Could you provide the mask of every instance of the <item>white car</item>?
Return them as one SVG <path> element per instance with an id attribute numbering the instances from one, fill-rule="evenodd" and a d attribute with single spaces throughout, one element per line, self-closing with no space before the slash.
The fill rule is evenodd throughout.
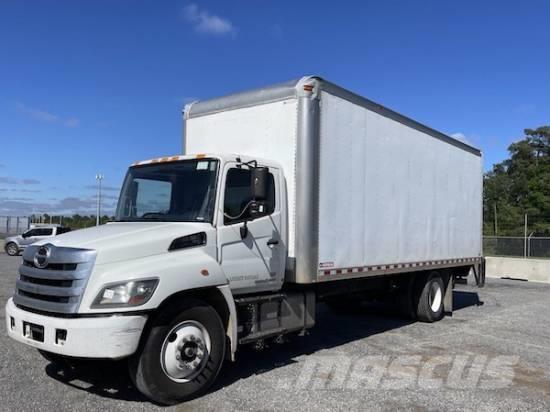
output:
<path id="1" fill-rule="evenodd" d="M 39 240 L 69 232 L 71 229 L 67 227 L 63 227 L 58 225 L 47 226 L 33 227 L 20 235 L 6 238 L 4 248 L 6 253 L 11 256 L 15 256 L 22 252 L 27 246 Z"/>

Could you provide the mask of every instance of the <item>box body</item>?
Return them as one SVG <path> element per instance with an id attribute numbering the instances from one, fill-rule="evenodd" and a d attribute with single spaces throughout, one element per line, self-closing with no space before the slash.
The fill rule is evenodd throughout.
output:
<path id="1" fill-rule="evenodd" d="M 185 111 L 185 153 L 232 153 L 275 160 L 281 164 L 285 174 L 288 205 L 288 256 L 286 280 L 290 282 L 308 283 L 354 277 L 373 276 L 438 267 L 463 266 L 479 261 L 481 256 L 482 202 L 482 157 L 478 150 L 318 77 L 305 77 L 296 81 L 188 105 Z"/>

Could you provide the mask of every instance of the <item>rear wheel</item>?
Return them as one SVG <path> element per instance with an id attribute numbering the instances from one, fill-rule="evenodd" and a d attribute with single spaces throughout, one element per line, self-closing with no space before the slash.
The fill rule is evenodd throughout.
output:
<path id="1" fill-rule="evenodd" d="M 434 322 L 440 320 L 444 315 L 443 299 L 444 297 L 444 283 L 442 278 L 437 272 L 433 272 L 428 275 L 420 278 L 419 277 L 415 295 L 416 311 L 418 320 L 425 322 Z"/>
<path id="2" fill-rule="evenodd" d="M 131 377 L 139 391 L 155 402 L 169 405 L 192 399 L 204 393 L 216 378 L 221 368 L 225 352 L 225 331 L 221 320 L 214 308 L 200 301 L 192 301 L 176 315 L 170 313 L 162 314 L 155 320 L 141 350 L 129 361 L 129 369 Z"/>
<path id="3" fill-rule="evenodd" d="M 17 244 L 10 242 L 5 246 L 5 250 L 7 254 L 11 256 L 15 256 L 18 255 L 19 251 Z"/>

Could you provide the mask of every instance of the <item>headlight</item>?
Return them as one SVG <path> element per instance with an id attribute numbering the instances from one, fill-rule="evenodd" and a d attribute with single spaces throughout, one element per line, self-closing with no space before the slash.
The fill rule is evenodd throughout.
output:
<path id="1" fill-rule="evenodd" d="M 144 279 L 131 281 L 108 285 L 103 288 L 94 301 L 91 308 L 112 307 L 121 307 L 138 306 L 144 304 L 150 299 L 154 292 L 158 283 L 159 279 Z"/>

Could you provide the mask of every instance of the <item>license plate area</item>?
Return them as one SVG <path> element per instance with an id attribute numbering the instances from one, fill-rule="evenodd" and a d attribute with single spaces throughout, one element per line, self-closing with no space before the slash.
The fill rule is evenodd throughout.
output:
<path id="1" fill-rule="evenodd" d="M 28 322 L 23 322 L 23 332 L 25 337 L 32 340 L 40 342 L 44 342 L 44 327 L 40 325 L 33 324 Z"/>

